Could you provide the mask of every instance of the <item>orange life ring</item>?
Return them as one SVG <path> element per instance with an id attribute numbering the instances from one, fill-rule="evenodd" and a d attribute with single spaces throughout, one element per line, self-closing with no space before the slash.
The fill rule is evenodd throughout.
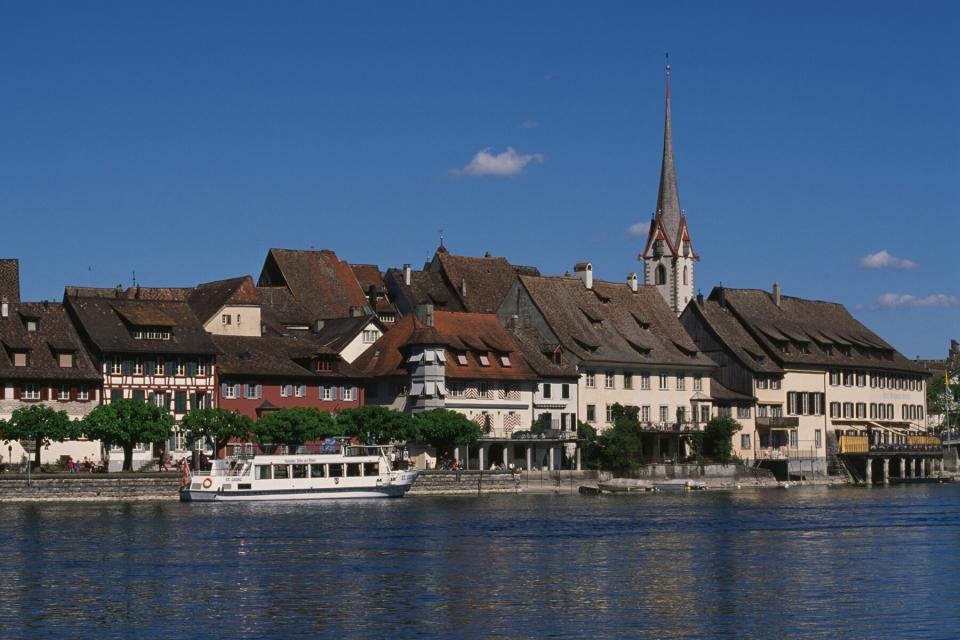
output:
<path id="1" fill-rule="evenodd" d="M 212 480 L 209 478 L 205 478 L 202 484 L 202 485 L 204 489 L 209 489 L 212 485 Z"/>

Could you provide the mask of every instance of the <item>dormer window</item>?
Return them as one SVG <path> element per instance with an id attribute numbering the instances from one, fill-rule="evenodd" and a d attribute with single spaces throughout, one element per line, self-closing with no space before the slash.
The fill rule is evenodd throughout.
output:
<path id="1" fill-rule="evenodd" d="M 74 357 L 72 353 L 66 353 L 62 352 L 58 354 L 58 363 L 60 368 L 72 368 L 74 365 Z"/>
<path id="2" fill-rule="evenodd" d="M 500 362 L 503 367 L 510 367 L 512 366 L 508 354 L 502 354 L 498 357 L 500 358 Z"/>
<path id="3" fill-rule="evenodd" d="M 319 359 L 315 361 L 315 372 L 333 372 L 333 364 L 332 360 L 328 359 Z"/>
<path id="4" fill-rule="evenodd" d="M 489 367 L 490 363 L 489 358 L 487 354 L 481 354 L 479 357 L 479 361 L 482 367 Z"/>
<path id="5" fill-rule="evenodd" d="M 26 351 L 17 351 L 13 353 L 13 363 L 14 367 L 26 367 L 28 363 L 28 356 Z"/>
<path id="6" fill-rule="evenodd" d="M 222 314 L 221 317 L 221 324 L 224 325 L 231 325 L 232 323 L 232 318 L 230 314 Z"/>
<path id="7" fill-rule="evenodd" d="M 457 354 L 456 352 L 456 357 L 457 363 L 462 366 L 468 365 L 467 364 L 467 359 L 466 354 L 462 352 L 458 352 Z"/>
<path id="8" fill-rule="evenodd" d="M 39 320 L 31 318 L 27 318 L 25 321 L 25 325 L 26 331 L 31 332 L 37 332 L 39 325 Z"/>
<path id="9" fill-rule="evenodd" d="M 138 327 L 134 329 L 133 334 L 134 339 L 139 340 L 171 340 L 171 333 L 169 328 L 157 327 Z"/>

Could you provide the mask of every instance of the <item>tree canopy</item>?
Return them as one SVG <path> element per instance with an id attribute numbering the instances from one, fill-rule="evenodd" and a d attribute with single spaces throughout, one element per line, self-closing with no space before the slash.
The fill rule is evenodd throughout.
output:
<path id="1" fill-rule="evenodd" d="M 434 409 L 417 414 L 414 418 L 414 423 L 416 430 L 416 440 L 427 443 L 435 447 L 439 456 L 456 446 L 473 444 L 481 435 L 481 430 L 479 426 L 461 413 L 445 409 Z"/>
<path id="2" fill-rule="evenodd" d="M 63 410 L 59 411 L 47 405 L 41 404 L 35 404 L 15 409 L 9 421 L 0 421 L 0 430 L 5 441 L 16 440 L 23 440 L 32 441 L 35 447 L 34 456 L 34 465 L 39 468 L 41 461 L 41 450 L 54 442 L 61 442 L 78 436 L 76 425 Z"/>
<path id="3" fill-rule="evenodd" d="M 636 475 L 643 466 L 641 430 L 641 426 L 637 416 L 639 411 L 638 407 L 631 406 L 625 407 L 619 404 L 611 406 L 612 427 L 603 432 L 596 440 L 596 446 L 602 467 L 611 471 L 618 477 L 631 477 Z"/>
<path id="4" fill-rule="evenodd" d="M 733 440 L 734 434 L 742 429 L 742 425 L 730 416 L 716 416 L 707 423 L 703 432 L 695 433 L 694 444 L 701 458 L 724 464 L 739 460 L 733 453 Z"/>
<path id="5" fill-rule="evenodd" d="M 341 435 L 341 431 L 337 423 L 329 412 L 323 412 L 314 408 L 295 407 L 281 409 L 267 413 L 252 425 L 251 432 L 255 440 L 262 445 L 279 445 L 298 446 L 312 440 Z"/>
<path id="6" fill-rule="evenodd" d="M 356 408 L 344 410 L 336 416 L 336 422 L 343 435 L 355 436 L 366 442 L 384 444 L 397 441 L 404 441 L 415 438 L 417 434 L 414 419 L 407 414 L 381 406 L 371 405 L 367 405 Z"/>
<path id="7" fill-rule="evenodd" d="M 89 438 L 101 440 L 104 445 L 113 445 L 121 447 L 124 455 L 123 471 L 132 471 L 132 448 L 138 443 L 156 443 L 165 441 L 170 436 L 175 422 L 173 417 L 164 409 L 154 404 L 139 400 L 122 399 L 107 405 L 100 405 L 84 418 L 82 424 L 83 431 Z"/>
<path id="8" fill-rule="evenodd" d="M 186 442 L 202 441 L 208 443 L 213 447 L 215 454 L 227 445 L 230 439 L 234 437 L 247 439 L 253 430 L 254 424 L 250 418 L 239 413 L 220 408 L 204 408 L 194 410 L 187 414 L 180 423 Z"/>

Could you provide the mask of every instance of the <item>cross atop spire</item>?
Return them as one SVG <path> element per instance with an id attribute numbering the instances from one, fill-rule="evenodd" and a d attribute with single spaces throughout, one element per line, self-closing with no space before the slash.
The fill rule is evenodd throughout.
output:
<path id="1" fill-rule="evenodd" d="M 672 145 L 672 134 L 670 100 L 670 73 L 669 54 L 667 54 L 665 71 L 666 75 L 664 139 L 661 172 L 655 218 L 659 218 L 663 229 L 671 246 L 678 247 L 680 240 L 680 230 L 682 217 L 677 186 L 675 166 Z"/>

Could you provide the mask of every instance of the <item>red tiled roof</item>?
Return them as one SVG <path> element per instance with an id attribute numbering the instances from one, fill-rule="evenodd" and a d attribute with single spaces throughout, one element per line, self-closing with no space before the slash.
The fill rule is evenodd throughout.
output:
<path id="1" fill-rule="evenodd" d="M 351 307 L 367 308 L 368 302 L 357 278 L 348 263 L 339 259 L 333 251 L 327 250 L 313 251 L 272 248 L 269 252 L 258 282 L 258 286 L 286 286 L 298 303 L 309 311 L 314 319 L 349 317 Z"/>

